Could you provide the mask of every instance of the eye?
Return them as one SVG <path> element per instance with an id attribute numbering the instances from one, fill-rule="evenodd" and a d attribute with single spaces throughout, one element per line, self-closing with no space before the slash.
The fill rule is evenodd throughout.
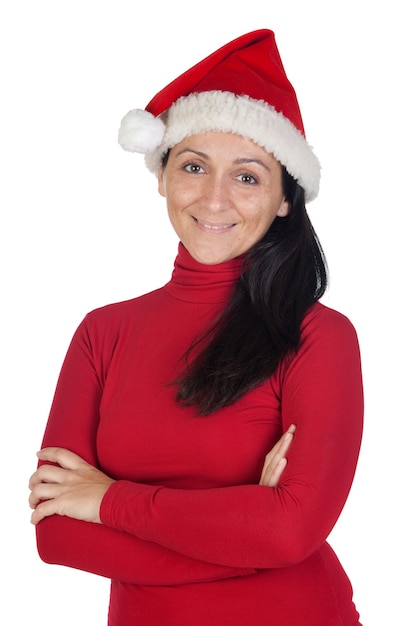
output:
<path id="1" fill-rule="evenodd" d="M 202 166 L 194 162 L 189 162 L 184 165 L 183 168 L 186 172 L 193 174 L 199 174 L 204 172 L 204 170 Z"/>
<path id="2" fill-rule="evenodd" d="M 237 180 L 238 180 L 243 183 L 249 185 L 256 184 L 258 183 L 258 179 L 254 176 L 248 173 L 244 173 L 237 176 Z"/>

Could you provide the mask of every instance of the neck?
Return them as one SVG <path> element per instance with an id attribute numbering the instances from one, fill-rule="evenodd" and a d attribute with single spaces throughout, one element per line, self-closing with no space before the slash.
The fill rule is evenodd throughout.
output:
<path id="1" fill-rule="evenodd" d="M 240 276 L 243 257 L 238 257 L 222 263 L 213 265 L 205 265 L 195 260 L 180 242 L 171 280 L 165 287 L 173 296 L 183 300 L 206 303 L 213 302 L 222 302 L 226 303 L 236 282 Z"/>

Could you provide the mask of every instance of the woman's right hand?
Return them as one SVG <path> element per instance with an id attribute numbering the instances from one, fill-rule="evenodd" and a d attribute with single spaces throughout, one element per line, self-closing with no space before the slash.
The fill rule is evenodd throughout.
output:
<path id="1" fill-rule="evenodd" d="M 287 464 L 287 460 L 286 455 L 293 440 L 295 429 L 296 431 L 296 427 L 293 423 L 266 456 L 259 483 L 260 485 L 273 487 L 277 486 L 284 470 Z"/>

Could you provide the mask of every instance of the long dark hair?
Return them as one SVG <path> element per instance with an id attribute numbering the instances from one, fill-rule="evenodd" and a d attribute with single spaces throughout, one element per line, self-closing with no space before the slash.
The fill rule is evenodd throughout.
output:
<path id="1" fill-rule="evenodd" d="M 299 348 L 301 323 L 307 311 L 324 293 L 327 285 L 327 271 L 325 258 L 320 244 L 306 211 L 304 190 L 283 167 L 282 172 L 283 191 L 290 208 L 287 217 L 277 217 L 266 234 L 247 254 L 243 264 L 241 276 L 227 305 L 219 318 L 207 332 L 193 343 L 186 355 L 186 368 L 178 380 L 177 401 L 186 406 L 195 405 L 198 415 L 207 415 L 234 402 L 270 377 L 279 363 Z"/>

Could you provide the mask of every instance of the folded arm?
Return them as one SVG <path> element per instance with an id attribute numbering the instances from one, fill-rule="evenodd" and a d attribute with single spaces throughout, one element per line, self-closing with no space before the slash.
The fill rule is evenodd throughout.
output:
<path id="1" fill-rule="evenodd" d="M 286 566 L 305 558 L 323 543 L 341 512 L 352 482 L 360 446 L 363 404 L 359 352 L 355 333 L 349 322 L 341 316 L 331 316 L 324 326 L 313 319 L 309 323 L 302 346 L 292 361 L 279 369 L 274 381 L 277 391 L 281 395 L 283 428 L 290 428 L 291 424 L 297 424 L 295 441 L 288 454 L 288 465 L 278 487 L 271 487 L 267 481 L 260 484 L 207 489 L 177 489 L 139 484 L 122 480 L 109 484 L 101 501 L 99 517 L 104 526 L 90 523 L 89 532 L 114 533 L 128 542 L 137 541 L 137 564 L 143 563 L 141 552 L 144 546 L 166 551 L 163 558 L 185 559 L 202 567 L 220 567 L 219 578 L 248 573 L 248 569 Z M 81 448 L 79 431 L 74 446 L 53 434 L 57 421 L 56 417 L 47 427 L 44 445 L 65 445 L 96 467 L 93 442 L 86 451 Z M 46 537 L 42 541 L 42 521 L 38 531 L 41 548 L 47 544 Z M 81 537 L 76 549 L 82 553 L 83 541 Z M 90 440 L 87 431 L 82 439 Z M 87 430 L 95 431 L 91 423 Z"/>
<path id="2" fill-rule="evenodd" d="M 102 525 L 54 514 L 46 517 L 36 525 L 37 544 L 40 557 L 46 562 L 63 565 L 126 582 L 147 585 L 173 585 L 221 579 L 254 573 L 252 569 L 231 567 L 210 563 L 182 555 L 155 543 L 140 539 L 129 533 Z M 99 468 L 96 450 L 96 436 L 99 420 L 99 407 L 102 394 L 103 372 L 98 372 L 93 362 L 88 334 L 83 322 L 73 338 L 62 368 L 41 448 L 59 446 L 74 452 L 94 468 Z"/>
<path id="3" fill-rule="evenodd" d="M 324 309 L 307 321 L 302 345 L 291 362 L 281 366 L 274 381 L 281 395 L 283 428 L 297 424 L 296 436 L 288 454 L 288 465 L 277 488 L 257 485 L 247 485 L 208 489 L 177 489 L 137 484 L 127 481 L 118 481 L 110 486 L 102 501 L 100 516 L 104 524 L 156 543 L 181 554 L 209 562 L 238 567 L 271 568 L 288 566 L 303 560 L 323 544 L 340 514 L 349 492 L 357 463 L 362 431 L 363 403 L 360 360 L 356 333 L 348 320 L 342 316 Z"/>

